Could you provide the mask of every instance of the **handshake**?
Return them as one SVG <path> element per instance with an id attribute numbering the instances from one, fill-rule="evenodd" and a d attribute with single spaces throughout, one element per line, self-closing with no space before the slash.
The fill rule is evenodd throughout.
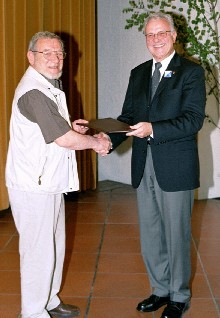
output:
<path id="1" fill-rule="evenodd" d="M 92 149 L 100 155 L 102 156 L 106 156 L 112 148 L 112 144 L 111 140 L 109 136 L 103 132 L 98 133 L 92 136 L 88 135 L 83 140 L 78 138 L 78 143 L 82 144 L 81 145 L 80 147 L 74 149 L 82 150 L 83 149 Z M 82 135 L 85 135 L 89 128 L 84 125 L 88 123 L 88 121 L 82 119 L 78 119 L 73 122 L 72 123 L 73 130 L 78 133 Z M 79 139 L 80 140 L 82 141 L 80 143 Z"/>
<path id="2" fill-rule="evenodd" d="M 97 143 L 96 144 L 94 148 L 93 146 L 93 150 L 98 153 L 98 154 L 102 156 L 106 156 L 112 148 L 112 143 L 110 137 L 106 134 L 102 132 L 100 132 L 100 133 L 93 136 L 95 138 L 96 138 Z"/>

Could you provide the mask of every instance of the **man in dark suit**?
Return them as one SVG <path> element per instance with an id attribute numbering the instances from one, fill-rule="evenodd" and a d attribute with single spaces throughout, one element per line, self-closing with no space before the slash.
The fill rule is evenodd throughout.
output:
<path id="1" fill-rule="evenodd" d="M 171 16 L 163 13 L 156 13 L 147 18 L 145 25 L 146 46 L 154 58 L 132 69 L 122 112 L 118 119 L 131 125 L 132 131 L 126 134 L 110 134 L 111 141 L 114 149 L 129 136 L 133 136 L 132 155 L 132 186 L 137 189 L 137 195 L 142 253 L 153 291 L 152 295 L 138 304 L 137 311 L 148 312 L 154 311 L 162 306 L 166 305 L 161 318 L 179 318 L 189 308 L 190 292 L 189 283 L 191 272 L 190 252 L 191 230 L 191 215 L 194 197 L 194 191 L 199 185 L 199 162 L 196 135 L 203 125 L 205 104 L 205 83 L 203 67 L 178 55 L 173 48 L 177 36 Z M 157 75 L 153 74 L 156 68 Z"/>

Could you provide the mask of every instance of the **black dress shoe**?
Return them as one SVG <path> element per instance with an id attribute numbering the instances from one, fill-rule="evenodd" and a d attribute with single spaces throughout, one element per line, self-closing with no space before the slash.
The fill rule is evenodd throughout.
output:
<path id="1" fill-rule="evenodd" d="M 155 311 L 164 305 L 166 305 L 170 300 L 170 298 L 168 297 L 160 297 L 155 295 L 151 295 L 150 297 L 144 300 L 138 304 L 137 309 L 139 311 L 144 312 L 148 312 Z"/>
<path id="2" fill-rule="evenodd" d="M 80 309 L 76 306 L 72 305 L 64 304 L 61 302 L 57 307 L 49 311 L 49 314 L 54 318 L 71 318 L 76 317 L 80 315 Z"/>
<path id="3" fill-rule="evenodd" d="M 164 310 L 162 314 L 161 318 L 181 318 L 184 313 L 188 308 L 189 310 L 189 302 L 185 303 L 170 301 L 167 306 Z"/>

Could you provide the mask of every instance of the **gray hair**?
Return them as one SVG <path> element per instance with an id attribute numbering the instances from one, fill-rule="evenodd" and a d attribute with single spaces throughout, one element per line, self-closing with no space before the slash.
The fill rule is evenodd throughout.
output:
<path id="1" fill-rule="evenodd" d="M 171 15 L 169 14 L 168 14 L 161 12 L 155 12 L 157 13 L 153 13 L 149 15 L 146 19 L 144 23 L 144 30 L 145 30 L 147 25 L 151 20 L 155 19 L 155 20 L 159 19 L 163 19 L 167 21 L 169 23 L 171 30 L 171 31 L 175 31 L 175 27 L 173 19 Z"/>
<path id="2" fill-rule="evenodd" d="M 41 39 L 56 39 L 60 42 L 63 52 L 64 50 L 64 44 L 60 37 L 54 33 L 46 31 L 42 31 L 35 34 L 32 38 L 29 43 L 28 50 L 28 51 L 32 51 L 36 50 L 36 45 L 38 40 Z"/>

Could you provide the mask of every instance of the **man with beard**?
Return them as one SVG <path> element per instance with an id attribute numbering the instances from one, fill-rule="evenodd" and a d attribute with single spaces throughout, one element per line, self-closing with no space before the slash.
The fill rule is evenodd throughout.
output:
<path id="1" fill-rule="evenodd" d="M 12 212 L 19 235 L 19 243 L 21 282 L 22 310 L 22 318 L 45 318 L 49 317 L 62 318 L 71 318 L 79 315 L 81 310 L 76 306 L 62 303 L 58 296 L 61 283 L 65 250 L 65 210 L 63 193 L 77 191 L 79 187 L 75 150 L 92 149 L 102 155 L 106 155 L 112 144 L 105 138 L 96 138 L 92 136 L 85 135 L 87 128 L 78 124 L 87 122 L 81 118 L 71 124 L 65 98 L 60 79 L 62 74 L 63 62 L 66 55 L 63 43 L 59 36 L 47 31 L 36 33 L 30 42 L 27 54 L 29 66 L 17 87 L 14 96 L 10 126 L 10 139 L 6 169 L 6 180 Z"/>

